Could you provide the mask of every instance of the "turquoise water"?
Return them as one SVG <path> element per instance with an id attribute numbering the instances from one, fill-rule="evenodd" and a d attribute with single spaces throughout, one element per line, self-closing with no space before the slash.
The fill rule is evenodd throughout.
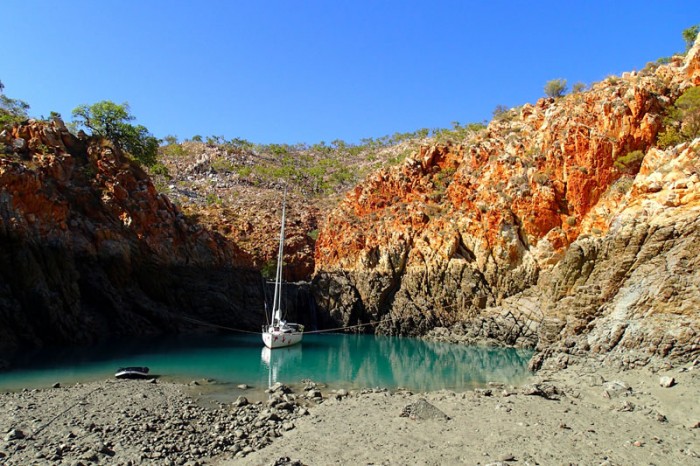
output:
<path id="1" fill-rule="evenodd" d="M 271 351 L 264 349 L 259 335 L 211 335 L 204 337 L 163 338 L 154 340 L 123 342 L 92 347 L 31 352 L 14 361 L 13 370 L 0 373 L 0 390 L 47 387 L 57 382 L 64 384 L 111 378 L 117 368 L 125 366 L 149 366 L 152 375 L 168 380 L 186 381 L 211 378 L 223 386 L 245 384 L 255 388 L 265 388 L 276 382 L 294 385 L 307 378 L 332 387 L 357 388 L 382 387 L 392 389 L 401 387 L 417 391 L 448 389 L 459 391 L 471 389 L 489 382 L 518 383 L 528 377 L 527 362 L 533 352 L 508 348 L 471 347 L 406 338 L 339 334 L 306 335 L 300 345 Z"/>

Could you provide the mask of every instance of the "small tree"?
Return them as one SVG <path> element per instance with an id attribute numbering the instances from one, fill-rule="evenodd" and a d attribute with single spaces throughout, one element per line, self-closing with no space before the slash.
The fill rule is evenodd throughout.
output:
<path id="1" fill-rule="evenodd" d="M 509 109 L 506 105 L 498 104 L 494 109 L 492 112 L 492 115 L 494 119 L 498 119 L 500 118 L 507 113 Z"/>
<path id="2" fill-rule="evenodd" d="M 163 142 L 164 142 L 168 145 L 178 144 L 178 140 L 177 136 L 173 135 L 167 135 L 163 138 Z"/>
<path id="3" fill-rule="evenodd" d="M 679 143 L 692 140 L 700 136 L 700 87 L 692 87 L 687 90 L 677 99 L 664 121 L 666 128 L 659 136 L 658 141 L 659 146 L 663 148 L 672 146 Z"/>
<path id="4" fill-rule="evenodd" d="M 544 87 L 544 91 L 546 96 L 554 98 L 558 98 L 563 96 L 567 90 L 567 79 L 558 78 L 547 82 Z"/>
<path id="5" fill-rule="evenodd" d="M 127 102 L 120 105 L 110 101 L 102 101 L 91 105 L 81 105 L 73 110 L 72 114 L 78 127 L 82 126 L 90 130 L 92 134 L 109 139 L 121 149 L 129 153 L 138 161 L 148 166 L 155 164 L 157 160 L 158 139 L 151 135 L 147 128 L 141 125 L 134 126 L 129 123 L 135 119 L 129 112 L 129 107 Z"/>
<path id="6" fill-rule="evenodd" d="M 578 93 L 583 92 L 586 88 L 586 84 L 585 84 L 581 82 L 576 82 L 572 87 L 572 92 L 574 93 Z"/>
<path id="7" fill-rule="evenodd" d="M 0 80 L 0 126 L 9 125 L 23 121 L 28 118 L 28 109 L 31 107 L 25 102 L 18 99 L 13 99 L 5 96 L 3 92 L 5 85 Z"/>
<path id="8" fill-rule="evenodd" d="M 686 52 L 693 46 L 700 30 L 700 25 L 696 25 L 688 28 L 682 31 L 683 38 L 686 43 Z"/>

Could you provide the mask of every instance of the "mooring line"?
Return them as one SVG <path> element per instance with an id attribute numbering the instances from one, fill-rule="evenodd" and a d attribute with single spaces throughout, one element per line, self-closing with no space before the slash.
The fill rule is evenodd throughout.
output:
<path id="1" fill-rule="evenodd" d="M 201 325 L 230 331 L 240 333 L 255 334 L 259 334 L 260 332 L 239 329 L 221 325 L 214 324 L 189 317 L 181 316 L 174 317 L 175 318 Z M 345 330 L 379 324 L 384 321 L 375 321 L 367 323 L 321 330 L 308 331 L 302 332 L 305 334 L 313 334 L 324 333 Z M 387 321 L 393 321 L 393 318 L 389 318 L 384 320 Z"/>
<path id="2" fill-rule="evenodd" d="M 84 395 L 77 401 L 75 403 L 56 415 L 51 419 L 30 435 L 29 438 L 33 438 L 60 417 L 76 406 L 80 404 L 87 399 L 87 397 L 96 391 L 101 389 L 103 387 L 98 386 Z"/>

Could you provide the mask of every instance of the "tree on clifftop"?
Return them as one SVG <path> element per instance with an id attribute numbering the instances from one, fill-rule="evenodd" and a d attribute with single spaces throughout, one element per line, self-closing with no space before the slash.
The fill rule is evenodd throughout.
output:
<path id="1" fill-rule="evenodd" d="M 683 38 L 686 43 L 686 52 L 690 50 L 690 49 L 694 44 L 700 30 L 700 25 L 696 25 L 686 29 L 682 31 Z"/>
<path id="2" fill-rule="evenodd" d="M 700 136 L 700 86 L 687 89 L 676 101 L 672 107 L 668 110 L 668 114 L 664 120 L 665 126 L 665 130 L 659 134 L 658 141 L 658 145 L 662 148 L 673 146 L 682 142 L 690 141 Z"/>
<path id="3" fill-rule="evenodd" d="M 554 98 L 558 98 L 563 96 L 567 90 L 567 79 L 558 78 L 547 82 L 545 85 L 544 90 L 546 96 Z"/>
<path id="4" fill-rule="evenodd" d="M 79 106 L 72 111 L 75 123 L 80 127 L 85 127 L 94 135 L 101 136 L 111 140 L 121 149 L 129 153 L 137 160 L 147 166 L 153 166 L 157 161 L 158 139 L 151 135 L 147 128 L 141 125 L 133 125 L 128 123 L 136 118 L 129 113 L 129 107 L 127 102 L 120 105 L 110 101 L 102 101 L 89 106 L 84 104 Z"/>
<path id="5" fill-rule="evenodd" d="M 24 101 L 17 99 L 12 99 L 4 95 L 3 91 L 4 89 L 4 85 L 0 80 L 0 127 L 23 121 L 28 117 L 28 113 L 29 105 Z"/>

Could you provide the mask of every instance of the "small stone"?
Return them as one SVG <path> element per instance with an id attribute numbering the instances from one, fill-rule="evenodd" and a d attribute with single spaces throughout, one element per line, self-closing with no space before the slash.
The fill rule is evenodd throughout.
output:
<path id="1" fill-rule="evenodd" d="M 294 423 L 290 422 L 284 422 L 282 425 L 282 429 L 286 431 L 289 431 L 295 428 Z"/>
<path id="2" fill-rule="evenodd" d="M 246 390 L 250 388 L 249 387 L 247 384 L 241 384 L 237 385 L 237 388 L 242 390 Z"/>
<path id="3" fill-rule="evenodd" d="M 515 461 L 515 458 L 513 454 L 508 454 L 501 456 L 499 459 L 499 461 L 504 462 L 510 462 Z"/>
<path id="4" fill-rule="evenodd" d="M 642 447 L 644 444 L 644 442 L 640 441 L 636 441 L 632 444 L 636 447 Z"/>
<path id="5" fill-rule="evenodd" d="M 5 437 L 5 441 L 8 441 L 22 439 L 26 436 L 24 434 L 21 430 L 17 429 L 11 429 L 7 434 Z"/>
<path id="6" fill-rule="evenodd" d="M 57 382 L 52 385 L 52 388 L 56 389 L 61 387 L 61 384 L 58 382 Z"/>
<path id="7" fill-rule="evenodd" d="M 630 412 L 634 411 L 635 407 L 635 405 L 629 401 L 624 401 L 617 409 L 617 411 L 624 412 Z"/>
<path id="8" fill-rule="evenodd" d="M 673 387 L 676 383 L 676 382 L 674 378 L 669 376 L 664 376 L 659 379 L 659 383 L 661 387 L 668 388 Z"/>
<path id="9" fill-rule="evenodd" d="M 237 407 L 241 407 L 245 406 L 249 404 L 249 402 L 247 398 L 243 396 L 239 396 L 233 404 L 233 405 Z"/>

